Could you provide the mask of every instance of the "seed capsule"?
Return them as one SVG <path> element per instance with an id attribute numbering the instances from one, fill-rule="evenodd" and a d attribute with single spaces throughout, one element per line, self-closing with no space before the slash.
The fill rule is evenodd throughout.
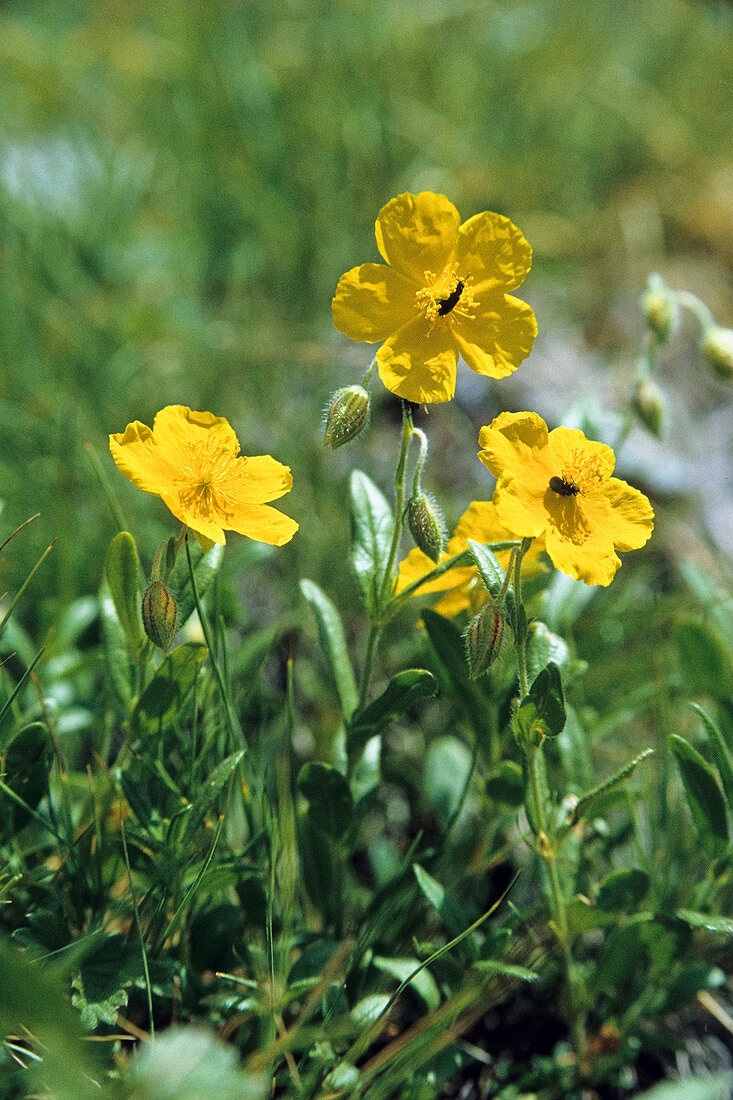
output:
<path id="1" fill-rule="evenodd" d="M 680 309 L 679 304 L 674 294 L 658 274 L 654 273 L 649 278 L 646 289 L 641 300 L 642 308 L 647 325 L 657 338 L 660 343 L 666 343 L 678 328 L 680 317 Z"/>
<path id="2" fill-rule="evenodd" d="M 665 405 L 663 394 L 658 385 L 650 378 L 644 378 L 638 382 L 634 396 L 634 407 L 640 419 L 647 429 L 656 437 L 660 438 Z"/>
<path id="3" fill-rule="evenodd" d="M 406 517 L 409 528 L 416 545 L 433 561 L 437 562 L 446 545 L 446 531 L 443 517 L 435 501 L 422 491 L 410 497 L 406 509 Z"/>
<path id="4" fill-rule="evenodd" d="M 145 631 L 149 639 L 157 646 L 165 651 L 169 649 L 176 632 L 177 608 L 176 600 L 160 581 L 153 581 L 146 590 L 142 598 L 142 618 Z"/>
<path id="5" fill-rule="evenodd" d="M 476 679 L 486 671 L 499 655 L 504 637 L 505 615 L 494 604 L 488 603 L 470 623 L 464 634 L 470 679 Z"/>
<path id="6" fill-rule="evenodd" d="M 338 390 L 334 393 L 325 415 L 324 444 L 334 449 L 357 437 L 367 425 L 370 411 L 370 395 L 361 385 L 351 385 Z"/>

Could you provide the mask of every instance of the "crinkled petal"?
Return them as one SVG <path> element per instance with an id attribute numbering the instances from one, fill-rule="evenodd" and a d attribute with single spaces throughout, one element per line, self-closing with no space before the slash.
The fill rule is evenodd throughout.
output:
<path id="1" fill-rule="evenodd" d="M 336 327 L 351 339 L 366 342 L 381 341 L 394 332 L 413 315 L 416 286 L 396 270 L 384 264 L 367 263 L 355 268 L 343 275 L 339 281 L 332 303 L 333 320 Z"/>
<path id="2" fill-rule="evenodd" d="M 425 576 L 436 568 L 436 563 L 416 546 L 399 565 L 396 591 L 397 595 L 416 581 Z M 421 594 L 448 590 L 469 579 L 474 570 L 470 567 L 457 567 L 447 571 L 441 576 L 425 583 L 417 591 Z M 453 554 L 449 553 L 441 557 L 441 562 Z"/>
<path id="3" fill-rule="evenodd" d="M 645 495 L 622 480 L 612 477 L 603 486 L 605 494 L 610 504 L 610 520 L 608 533 L 617 549 L 622 552 L 638 549 L 646 543 L 652 533 L 654 514 L 650 503 Z"/>
<path id="4" fill-rule="evenodd" d="M 480 290 L 499 287 L 504 290 L 514 289 L 523 282 L 530 269 L 532 260 L 532 249 L 519 229 L 507 218 L 492 212 L 481 212 L 460 225 L 457 253 L 460 271 L 470 274 L 476 287 Z"/>
<path id="5" fill-rule="evenodd" d="M 537 323 L 533 310 L 524 302 L 512 296 L 494 292 L 477 298 L 470 316 L 456 312 L 453 324 L 453 334 L 461 354 L 469 367 L 479 374 L 497 378 L 506 377 L 514 371 L 531 351 L 537 332 Z"/>
<path id="6" fill-rule="evenodd" d="M 546 549 L 555 567 L 574 578 L 583 581 L 587 584 L 606 586 L 610 583 L 621 563 L 614 551 L 611 539 L 600 534 L 574 541 L 563 536 L 554 525 L 549 525 L 546 531 Z"/>
<path id="7" fill-rule="evenodd" d="M 261 504 L 280 498 L 292 488 L 293 479 L 289 468 L 268 455 L 238 458 L 232 468 L 232 472 L 221 485 L 222 491 L 236 504 Z"/>
<path id="8" fill-rule="evenodd" d="M 248 504 L 240 507 L 229 525 L 231 529 L 252 539 L 280 547 L 290 541 L 299 527 L 298 523 L 276 509 L 264 504 Z"/>
<path id="9" fill-rule="evenodd" d="M 579 485 L 583 482 L 583 465 L 590 462 L 596 470 L 600 478 L 607 479 L 613 471 L 615 463 L 615 456 L 612 448 L 604 444 L 587 439 L 582 430 L 560 426 L 549 432 L 549 446 L 556 474 L 560 475 L 565 468 L 576 477 Z"/>
<path id="10" fill-rule="evenodd" d="M 135 486 L 146 492 L 160 495 L 169 484 L 176 471 L 165 452 L 161 450 L 153 433 L 145 424 L 136 421 L 129 424 L 124 433 L 110 434 L 109 439 L 110 451 L 117 467 Z"/>
<path id="11" fill-rule="evenodd" d="M 219 448 L 235 455 L 239 453 L 239 444 L 235 433 L 228 421 L 222 417 L 217 417 L 206 411 L 194 411 L 183 405 L 171 405 L 165 407 L 156 415 L 153 426 L 153 433 L 156 444 L 171 462 L 185 463 L 192 449 L 202 444 L 210 449 Z"/>
<path id="12" fill-rule="evenodd" d="M 403 193 L 386 204 L 379 213 L 374 227 L 379 252 L 387 262 L 409 278 L 422 284 L 424 272 L 429 270 L 436 274 L 441 273 L 454 256 L 457 247 L 460 217 L 455 207 L 445 196 L 429 192 L 422 192 L 418 194 Z"/>
<path id="13" fill-rule="evenodd" d="M 520 495 L 524 492 L 528 499 L 543 498 L 550 479 L 554 472 L 548 447 L 548 434 L 546 424 L 537 414 L 530 412 L 502 413 L 487 426 L 480 428 L 479 442 L 482 449 L 478 456 L 505 488 L 510 484 L 514 485 L 513 492 Z M 495 491 L 493 499 L 501 522 L 517 535 L 539 534 L 539 530 L 522 532 L 503 516 Z"/>
<path id="14" fill-rule="evenodd" d="M 379 349 L 376 356 L 380 377 L 387 389 L 399 396 L 416 403 L 435 403 L 451 400 L 455 391 L 457 355 L 449 330 L 437 324 L 432 330 L 424 317 L 418 316 L 407 323 L 385 341 Z"/>

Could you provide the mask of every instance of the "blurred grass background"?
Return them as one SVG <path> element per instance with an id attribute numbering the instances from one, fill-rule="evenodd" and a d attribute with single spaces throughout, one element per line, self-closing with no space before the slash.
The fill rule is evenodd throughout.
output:
<path id="1" fill-rule="evenodd" d="M 4 533 L 38 510 L 42 515 L 6 553 L 2 587 L 16 587 L 43 546 L 60 537 L 25 610 L 43 630 L 59 606 L 98 586 L 107 541 L 117 530 L 83 444 L 95 447 L 145 553 L 172 529 L 161 503 L 137 492 L 112 468 L 106 435 L 175 401 L 228 417 L 246 454 L 270 453 L 292 466 L 296 485 L 282 506 L 302 523 L 301 534 L 267 566 L 276 582 L 271 597 L 262 596 L 261 576 L 249 594 L 256 610 L 270 598 L 279 614 L 293 601 L 297 576 L 325 577 L 349 532 L 343 501 L 348 470 L 360 464 L 386 489 L 392 478 L 391 401 L 378 385 L 372 432 L 350 448 L 326 455 L 320 436 L 320 413 L 334 387 L 359 380 L 371 357 L 365 346 L 351 345 L 332 328 L 329 302 L 341 272 L 377 257 L 372 224 L 381 205 L 402 190 L 434 189 L 449 194 L 465 218 L 482 209 L 497 209 L 520 225 L 536 251 L 533 271 L 520 293 L 535 306 L 541 330 L 534 354 L 511 383 L 463 380 L 457 403 L 430 411 L 433 473 L 451 523 L 471 499 L 491 493 L 476 459 L 476 425 L 525 400 L 549 418 L 588 389 L 614 398 L 615 379 L 633 379 L 633 350 L 643 331 L 636 304 L 649 270 L 702 295 L 722 324 L 732 324 L 728 276 L 733 249 L 732 8 L 724 3 L 672 0 L 495 2 L 491 0 L 284 0 L 85 0 L 15 0 L 0 8 L 0 419 L 0 493 Z M 721 384 L 707 381 L 691 336 L 678 352 L 691 402 L 719 410 Z"/>

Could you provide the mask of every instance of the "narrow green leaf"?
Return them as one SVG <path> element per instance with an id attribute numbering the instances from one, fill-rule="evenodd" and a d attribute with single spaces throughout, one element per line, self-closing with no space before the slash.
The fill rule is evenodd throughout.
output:
<path id="1" fill-rule="evenodd" d="M 395 522 L 391 507 L 380 490 L 362 471 L 353 470 L 350 481 L 351 551 L 351 563 L 363 601 L 368 612 L 372 613 L 376 608 L 388 558 Z"/>
<path id="2" fill-rule="evenodd" d="M 429 903 L 433 906 L 443 919 L 448 930 L 453 937 L 460 935 L 467 926 L 468 922 L 461 906 L 448 894 L 443 886 L 419 864 L 415 863 L 412 868 L 419 886 Z M 464 946 L 467 950 L 467 954 L 472 961 L 476 958 L 477 951 L 473 940 L 469 937 L 465 941 Z"/>
<path id="3" fill-rule="evenodd" d="M 6 842 L 28 823 L 32 816 L 29 811 L 35 810 L 48 792 L 49 776 L 52 760 L 51 746 L 46 728 L 43 724 L 36 722 L 25 727 L 14 736 L 0 759 L 0 773 L 6 786 L 22 801 L 23 805 L 13 800 L 4 792 L 0 793 L 0 840 Z"/>
<path id="4" fill-rule="evenodd" d="M 100 586 L 99 599 L 104 656 L 109 679 L 115 698 L 122 710 L 126 710 L 132 699 L 133 693 L 133 669 L 128 641 L 120 622 L 107 584 L 104 580 Z"/>
<path id="5" fill-rule="evenodd" d="M 681 669 L 685 684 L 690 691 L 708 694 L 719 699 L 729 698 L 733 687 L 733 673 L 731 667 L 731 658 L 726 645 L 718 630 L 709 623 L 693 618 L 685 618 L 676 624 L 674 633 L 677 644 Z"/>
<path id="6" fill-rule="evenodd" d="M 342 838 L 351 823 L 353 800 L 348 783 L 344 776 L 333 767 L 323 762 L 311 761 L 303 766 L 298 776 L 298 787 L 309 803 L 312 821 L 317 827 L 334 839 Z"/>
<path id="7" fill-rule="evenodd" d="M 430 740 L 425 757 L 423 780 L 423 794 L 426 802 L 448 823 L 459 811 L 465 797 L 474 765 L 474 755 L 465 743 L 453 735 L 447 734 Z"/>
<path id="8" fill-rule="evenodd" d="M 358 756 L 369 739 L 383 730 L 386 726 L 406 712 L 417 700 L 435 695 L 437 691 L 437 684 L 432 674 L 425 669 L 407 669 L 395 675 L 390 681 L 383 693 L 371 703 L 355 712 L 349 722 L 347 732 L 347 744 L 348 752 L 351 757 Z"/>
<path id="9" fill-rule="evenodd" d="M 237 767 L 245 756 L 245 750 L 238 750 L 227 757 L 217 765 L 209 775 L 200 789 L 190 811 L 181 843 L 185 845 L 186 841 L 192 837 L 203 821 L 223 789 L 226 785 Z"/>
<path id="10" fill-rule="evenodd" d="M 539 976 L 536 972 L 518 965 L 505 963 L 497 960 L 487 959 L 475 961 L 474 966 L 481 971 L 487 972 L 509 977 L 517 978 L 524 981 L 533 981 L 537 980 Z"/>
<path id="11" fill-rule="evenodd" d="M 417 995 L 423 1000 L 429 1011 L 437 1008 L 440 1002 L 440 994 L 434 978 L 427 969 L 421 968 L 421 964 L 417 959 L 409 958 L 391 958 L 380 956 L 375 956 L 372 961 L 375 968 L 390 975 L 402 983 L 409 984 Z"/>
<path id="12" fill-rule="evenodd" d="M 486 694 L 469 678 L 464 642 L 460 631 L 452 621 L 432 610 L 424 609 L 422 618 L 434 651 L 445 675 L 448 685 L 477 735 L 480 741 L 485 741 L 490 732 L 489 706 Z"/>
<path id="13" fill-rule="evenodd" d="M 188 643 L 177 647 L 165 658 L 135 705 L 130 718 L 131 728 L 140 735 L 166 729 L 180 713 L 183 703 L 191 690 L 200 667 L 208 655 L 208 647 L 195 643 Z"/>
<path id="14" fill-rule="evenodd" d="M 692 708 L 696 711 L 702 720 L 707 732 L 711 753 L 718 770 L 729 807 L 733 808 L 733 757 L 721 732 L 711 717 L 697 703 L 691 703 Z"/>
<path id="15" fill-rule="evenodd" d="M 195 608 L 195 599 L 190 576 L 187 559 L 184 547 L 178 554 L 176 563 L 165 586 L 175 595 L 177 605 L 177 622 L 182 627 Z M 224 558 L 224 546 L 216 543 L 206 554 L 196 539 L 189 540 L 189 546 L 198 593 L 201 601 L 215 577 Z"/>
<path id="16" fill-rule="evenodd" d="M 712 854 L 718 856 L 724 852 L 728 843 L 728 825 L 725 800 L 715 772 L 698 751 L 678 735 L 670 735 L 670 747 L 679 769 L 694 822 L 703 843 Z"/>
<path id="17" fill-rule="evenodd" d="M 564 672 L 570 661 L 570 651 L 564 639 L 551 631 L 543 622 L 536 620 L 528 626 L 527 651 L 527 666 L 528 676 L 535 677 L 551 662 Z"/>
<path id="18" fill-rule="evenodd" d="M 300 583 L 301 592 L 310 605 L 315 615 L 319 633 L 320 642 L 340 699 L 344 718 L 348 720 L 356 708 L 358 701 L 358 692 L 339 613 L 330 598 L 312 581 L 303 578 Z"/>
<path id="19" fill-rule="evenodd" d="M 105 561 L 105 576 L 118 619 L 128 641 L 132 656 L 136 658 L 145 641 L 141 617 L 141 596 L 139 587 L 140 565 L 136 544 L 132 535 L 126 531 L 121 531 L 110 541 Z"/>
<path id="20" fill-rule="evenodd" d="M 654 753 L 654 749 L 648 748 L 633 760 L 608 779 L 580 796 L 574 810 L 572 820 L 573 824 L 582 818 L 586 817 L 597 801 L 619 787 L 632 775 L 639 763 Z"/>
<path id="21" fill-rule="evenodd" d="M 733 918 L 702 913 L 684 909 L 676 910 L 676 916 L 693 928 L 702 928 L 715 933 L 721 933 L 733 937 Z"/>

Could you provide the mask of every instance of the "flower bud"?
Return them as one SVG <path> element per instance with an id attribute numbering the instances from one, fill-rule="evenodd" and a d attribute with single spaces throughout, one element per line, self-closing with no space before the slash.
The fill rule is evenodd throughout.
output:
<path id="1" fill-rule="evenodd" d="M 679 326 L 680 314 L 680 308 L 676 297 L 658 274 L 654 273 L 649 277 L 646 289 L 641 300 L 641 304 L 647 326 L 654 334 L 660 343 L 666 343 Z"/>
<path id="2" fill-rule="evenodd" d="M 411 497 L 406 507 L 406 517 L 409 528 L 416 545 L 429 557 L 436 563 L 445 548 L 446 540 L 446 533 L 445 524 L 441 513 L 435 501 L 421 490 Z"/>
<path id="3" fill-rule="evenodd" d="M 483 609 L 470 623 L 464 634 L 470 679 L 476 679 L 486 671 L 499 655 L 504 637 L 505 619 L 503 612 L 492 603 L 488 603 Z"/>
<path id="4" fill-rule="evenodd" d="M 637 414 L 644 425 L 655 437 L 660 438 L 665 405 L 663 393 L 653 379 L 647 377 L 638 381 L 634 396 L 634 407 Z"/>
<path id="5" fill-rule="evenodd" d="M 324 444 L 334 449 L 358 436 L 367 424 L 370 411 L 370 395 L 361 385 L 354 384 L 340 389 L 335 392 L 325 415 Z"/>
<path id="6" fill-rule="evenodd" d="M 730 381 L 733 377 L 733 329 L 715 325 L 710 325 L 703 334 L 701 349 L 704 356 L 723 380 Z"/>
<path id="7" fill-rule="evenodd" d="M 160 581 L 155 580 L 149 585 L 142 597 L 142 618 L 145 631 L 149 639 L 157 646 L 165 651 L 169 649 L 176 631 L 177 609 L 176 600 Z"/>

